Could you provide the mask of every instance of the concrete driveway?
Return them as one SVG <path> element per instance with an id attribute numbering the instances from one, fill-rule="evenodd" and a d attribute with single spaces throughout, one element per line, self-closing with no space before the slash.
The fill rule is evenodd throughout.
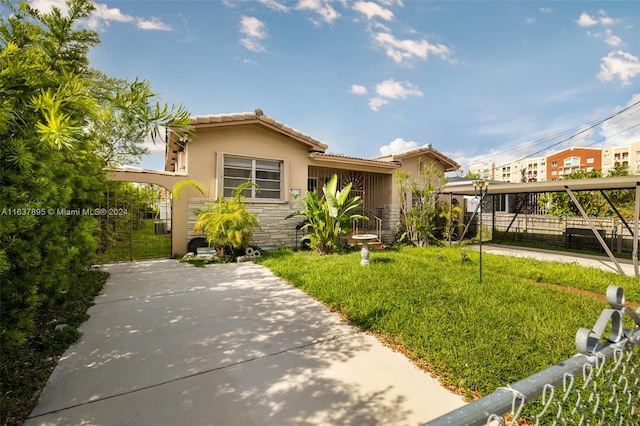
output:
<path id="1" fill-rule="evenodd" d="M 380 344 L 374 337 L 357 331 L 310 297 L 273 276 L 268 269 L 251 263 L 218 265 L 197 268 L 171 259 L 110 265 L 105 267 L 111 274 L 103 292 L 89 311 L 91 317 L 82 327 L 83 336 L 61 358 L 26 425 L 273 425 L 296 424 L 355 425 L 418 425 L 465 404 L 461 398 L 444 389 L 437 381 L 411 364 L 405 357 Z"/>

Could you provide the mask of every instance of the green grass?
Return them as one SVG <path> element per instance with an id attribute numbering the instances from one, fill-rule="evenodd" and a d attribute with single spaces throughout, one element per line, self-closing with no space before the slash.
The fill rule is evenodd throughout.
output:
<path id="1" fill-rule="evenodd" d="M 142 226 L 138 229 L 133 230 L 132 235 L 132 244 L 130 244 L 129 238 L 119 241 L 114 242 L 105 253 L 98 253 L 98 263 L 102 263 L 131 260 L 131 254 L 133 254 L 133 260 L 157 258 L 167 258 L 171 257 L 171 238 L 170 234 L 164 235 L 155 235 L 155 220 L 151 219 L 142 220 Z"/>
<path id="2" fill-rule="evenodd" d="M 279 251 L 268 253 L 259 260 L 276 274 L 343 314 L 360 329 L 373 332 L 404 353 L 422 367 L 434 373 L 446 385 L 469 397 L 489 394 L 497 388 L 517 381 L 572 356 L 576 352 L 574 341 L 578 327 L 591 328 L 607 303 L 592 296 L 572 293 L 558 286 L 588 290 L 603 296 L 609 284 L 624 287 L 627 300 L 640 301 L 640 291 L 637 279 L 576 265 L 546 262 L 487 254 L 483 254 L 483 283 L 479 284 L 479 253 L 466 251 L 469 261 L 462 261 L 462 249 L 456 247 L 434 248 L 401 248 L 394 250 L 371 252 L 371 265 L 367 268 L 359 266 L 359 252 L 325 256 L 318 256 L 309 252 Z"/>
<path id="3" fill-rule="evenodd" d="M 24 344 L 16 348 L 1 347 L 0 353 L 0 425 L 17 425 L 21 424 L 37 402 L 40 392 L 56 365 L 58 359 L 70 345 L 76 341 L 80 335 L 78 328 L 88 318 L 87 311 L 106 281 L 108 274 L 102 271 L 92 270 L 81 276 L 76 284 L 71 286 L 64 306 L 41 307 L 34 332 Z M 68 325 L 56 331 L 56 325 Z"/>

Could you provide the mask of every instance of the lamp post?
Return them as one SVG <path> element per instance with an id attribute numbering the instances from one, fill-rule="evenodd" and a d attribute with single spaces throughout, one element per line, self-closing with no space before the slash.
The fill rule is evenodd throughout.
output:
<path id="1" fill-rule="evenodd" d="M 476 198 L 480 195 L 479 206 L 480 210 L 479 233 L 479 282 L 482 283 L 482 244 L 483 240 L 482 235 L 482 222 L 483 212 L 482 210 L 484 197 L 488 193 L 489 181 L 485 179 L 482 180 L 474 181 L 473 180 L 474 194 Z"/>

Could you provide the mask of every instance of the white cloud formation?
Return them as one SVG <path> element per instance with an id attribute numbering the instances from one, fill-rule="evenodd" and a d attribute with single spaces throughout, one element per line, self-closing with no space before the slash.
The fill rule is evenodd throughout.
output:
<path id="1" fill-rule="evenodd" d="M 375 96 L 369 100 L 368 104 L 371 110 L 375 111 L 375 112 L 379 111 L 380 107 L 384 105 L 388 104 L 388 101 L 379 96 Z"/>
<path id="2" fill-rule="evenodd" d="M 423 93 L 414 85 L 408 82 L 397 82 L 393 79 L 388 79 L 376 85 L 376 93 L 381 97 L 393 99 L 405 99 L 410 96 L 423 96 Z"/>
<path id="3" fill-rule="evenodd" d="M 433 54 L 443 59 L 448 59 L 450 52 L 449 48 L 442 44 L 431 44 L 425 40 L 415 40 L 407 39 L 403 40 L 397 39 L 390 33 L 380 32 L 374 35 L 374 42 L 385 51 L 385 53 L 397 63 L 416 58 L 426 60 L 429 54 Z"/>
<path id="4" fill-rule="evenodd" d="M 381 155 L 384 156 L 402 152 L 419 147 L 418 146 L 418 143 L 414 141 L 406 141 L 402 138 L 396 138 L 391 142 L 387 145 L 381 146 L 380 151 Z"/>
<path id="5" fill-rule="evenodd" d="M 418 87 L 408 82 L 398 82 L 393 79 L 389 79 L 377 84 L 375 88 L 376 94 L 374 97 L 369 100 L 368 104 L 371 110 L 378 112 L 380 107 L 389 103 L 388 99 L 405 99 L 411 96 L 416 97 L 424 96 Z"/>
<path id="6" fill-rule="evenodd" d="M 613 32 L 609 29 L 608 28 L 605 32 L 605 43 L 609 44 L 610 46 L 617 47 L 621 46 L 623 43 L 622 39 L 616 35 L 612 33 Z"/>
<path id="7" fill-rule="evenodd" d="M 353 84 L 355 85 L 352 85 L 349 92 L 353 94 L 362 95 L 364 95 L 368 93 L 367 88 L 361 85 Z"/>
<path id="8" fill-rule="evenodd" d="M 315 25 L 320 26 L 324 22 L 330 24 L 341 15 L 331 6 L 327 0 L 299 0 L 295 8 L 298 10 L 308 10 L 316 13 L 321 18 L 317 19 L 312 19 L 312 21 Z"/>
<path id="9" fill-rule="evenodd" d="M 588 27 L 596 25 L 598 22 L 597 20 L 589 15 L 585 12 L 583 12 L 577 21 L 578 25 L 582 27 Z"/>
<path id="10" fill-rule="evenodd" d="M 240 23 L 240 32 L 245 35 L 240 41 L 244 47 L 253 52 L 261 52 L 266 50 L 260 42 L 267 37 L 266 27 L 264 23 L 255 17 L 246 16 L 242 16 Z"/>
<path id="11" fill-rule="evenodd" d="M 54 6 L 59 9 L 66 17 L 68 9 L 66 5 L 66 0 L 30 0 L 29 2 L 30 6 L 44 13 L 50 13 Z"/>
<path id="12" fill-rule="evenodd" d="M 393 19 L 393 13 L 388 9 L 384 8 L 378 4 L 373 2 L 359 1 L 354 4 L 353 9 L 363 14 L 370 20 L 375 17 L 379 17 L 384 20 L 389 21 Z"/>
<path id="13" fill-rule="evenodd" d="M 258 2 L 262 4 L 266 7 L 273 10 L 280 12 L 285 12 L 285 13 L 289 11 L 289 8 L 285 5 L 281 3 L 280 3 L 276 0 L 258 0 Z"/>
<path id="14" fill-rule="evenodd" d="M 536 19 L 532 17 L 530 17 L 525 19 L 525 23 L 530 24 L 534 24 L 536 21 Z"/>
<path id="15" fill-rule="evenodd" d="M 154 17 L 149 20 L 139 19 L 137 22 L 137 27 L 144 30 L 153 30 L 172 31 L 172 27 L 169 25 L 164 23 L 157 18 Z"/>
<path id="16" fill-rule="evenodd" d="M 613 81 L 614 78 L 618 77 L 624 86 L 630 84 L 629 80 L 639 74 L 640 74 L 640 61 L 638 57 L 621 50 L 620 50 L 610 52 L 607 56 L 602 58 L 602 62 L 600 66 L 600 71 L 596 76 L 602 81 Z"/>
<path id="17" fill-rule="evenodd" d="M 543 7 L 539 8 L 539 11 L 544 14 L 548 14 L 552 13 L 552 9 L 547 7 Z"/>
<path id="18" fill-rule="evenodd" d="M 600 17 L 590 15 L 585 12 L 582 13 L 577 21 L 578 25 L 582 27 L 590 27 L 594 26 L 598 24 L 605 26 L 609 26 L 614 24 L 620 20 L 614 19 L 608 16 L 606 11 L 601 9 L 598 13 Z"/>
<path id="19" fill-rule="evenodd" d="M 605 122 L 598 130 L 600 136 L 605 139 L 604 145 L 611 146 L 615 146 L 628 145 L 635 142 L 640 141 L 640 127 L 637 116 L 639 108 L 637 105 L 633 110 L 629 110 L 612 120 Z M 625 106 L 628 107 L 640 101 L 640 93 L 634 93 Z M 613 111 L 618 111 L 625 107 L 617 106 Z"/>
<path id="20" fill-rule="evenodd" d="M 95 31 L 103 31 L 109 26 L 111 22 L 130 23 L 135 23 L 138 28 L 142 30 L 155 30 L 172 31 L 171 26 L 163 22 L 157 17 L 149 19 L 124 14 L 119 8 L 111 8 L 107 5 L 103 3 L 94 3 L 95 9 L 90 16 L 82 20 L 82 26 Z M 66 0 L 33 0 L 29 2 L 32 7 L 44 13 L 49 13 L 54 6 L 61 10 L 62 14 L 66 16 L 68 12 L 66 4 Z"/>

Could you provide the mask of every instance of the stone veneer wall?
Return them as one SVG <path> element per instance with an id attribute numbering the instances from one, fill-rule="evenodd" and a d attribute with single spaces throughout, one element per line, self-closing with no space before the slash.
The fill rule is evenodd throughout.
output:
<path id="1" fill-rule="evenodd" d="M 381 218 L 383 222 L 382 239 L 384 244 L 390 244 L 394 241 L 397 230 L 397 224 L 400 219 L 400 212 L 399 205 L 395 204 L 389 204 L 384 206 Z"/>
<path id="2" fill-rule="evenodd" d="M 295 202 L 283 203 L 267 203 L 261 202 L 257 203 L 247 202 L 245 204 L 248 210 L 255 214 L 258 218 L 261 229 L 254 230 L 252 244 L 267 249 L 281 247 L 289 247 L 294 248 L 299 245 L 299 241 L 296 241 L 296 225 L 303 220 L 303 217 L 284 219 L 291 213 L 299 210 L 299 206 Z M 193 228 L 197 215 L 197 211 L 206 203 L 216 201 L 212 199 L 190 199 L 188 203 L 188 241 L 195 237 L 201 236 L 194 233 Z M 298 240 L 302 237 L 302 233 L 298 231 Z"/>
<path id="3" fill-rule="evenodd" d="M 289 247 L 293 248 L 300 247 L 300 240 L 303 235 L 301 231 L 296 232 L 296 225 L 304 220 L 302 216 L 284 220 L 288 215 L 300 209 L 299 205 L 295 202 L 283 203 L 258 203 L 246 202 L 246 207 L 252 212 L 258 216 L 261 229 L 255 230 L 252 244 L 265 248 Z M 396 232 L 396 226 L 400 218 L 399 206 L 395 204 L 388 204 L 383 207 L 381 218 L 383 222 L 382 239 L 385 244 L 389 244 L 393 242 Z M 193 226 L 196 220 L 197 210 L 207 202 L 214 202 L 214 199 L 190 199 L 188 205 L 188 241 L 197 236 L 193 231 Z"/>

